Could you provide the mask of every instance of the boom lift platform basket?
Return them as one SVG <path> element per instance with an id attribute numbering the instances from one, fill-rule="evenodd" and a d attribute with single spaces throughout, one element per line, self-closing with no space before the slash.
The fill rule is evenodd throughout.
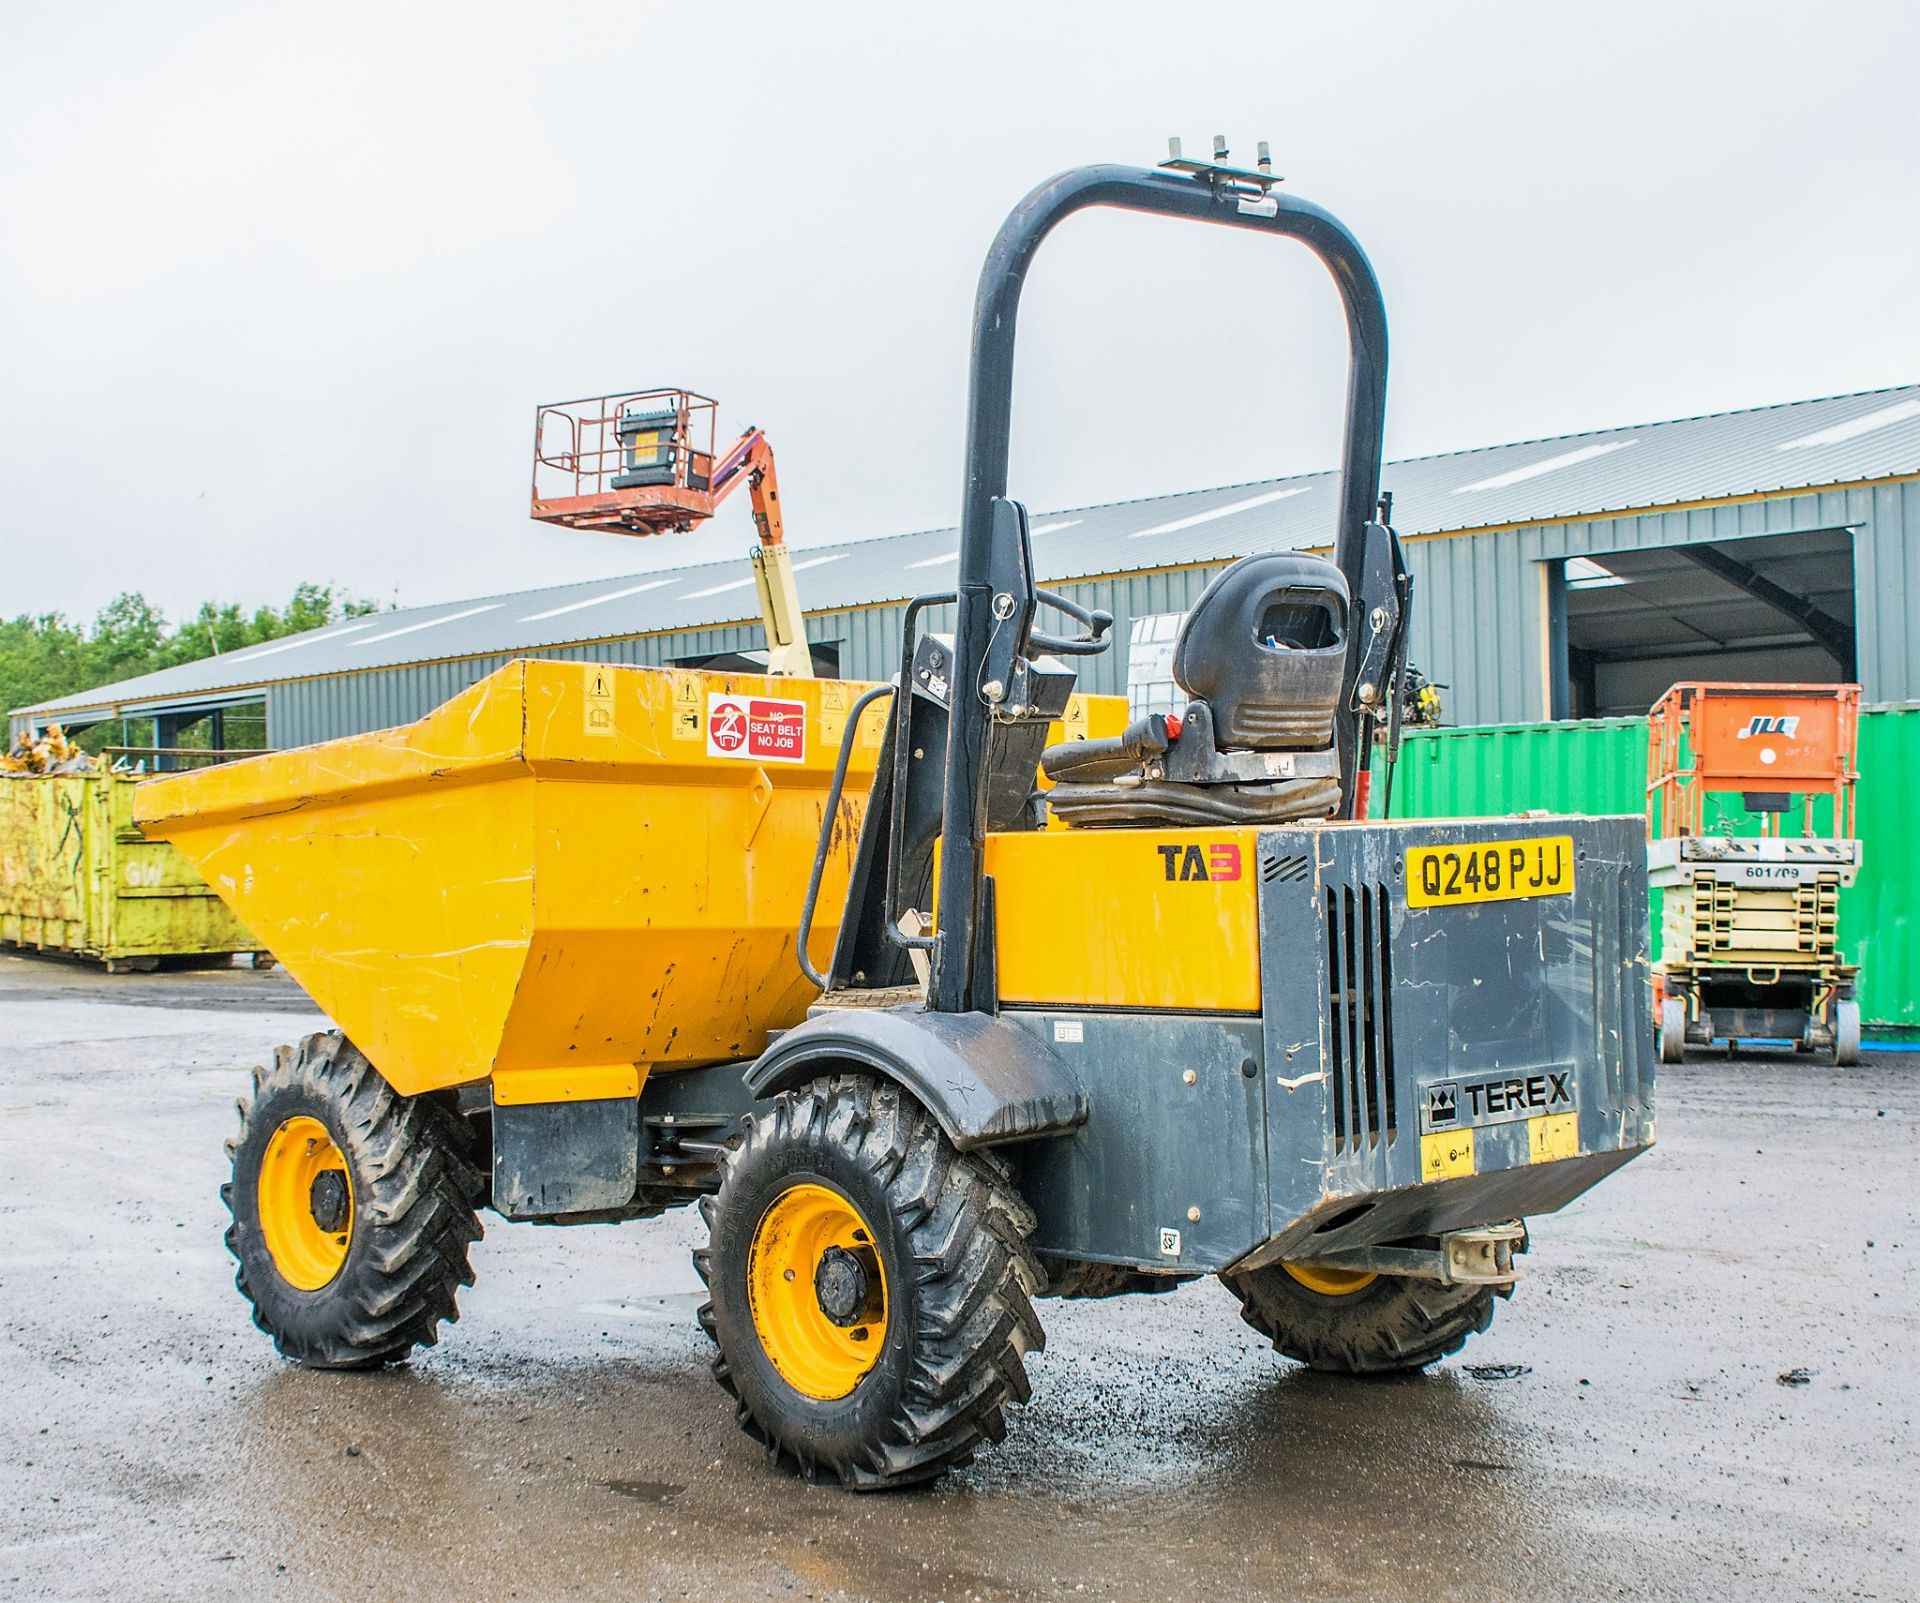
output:
<path id="1" fill-rule="evenodd" d="M 751 552 L 755 583 L 766 634 L 769 671 L 778 676 L 811 677 L 813 666 L 781 511 L 773 450 L 763 430 L 751 426 L 715 460 L 715 401 L 687 390 L 672 388 L 624 392 L 537 408 L 530 511 L 534 519 L 574 529 L 641 536 L 688 531 L 713 515 L 729 494 L 747 483 L 758 542 Z"/>
<path id="2" fill-rule="evenodd" d="M 1860 1028 L 1855 967 L 1844 962 L 1837 945 L 1839 891 L 1854 882 L 1862 857 L 1854 826 L 1859 686 L 1684 683 L 1673 686 L 1649 713 L 1649 884 L 1665 892 L 1658 1018 L 1663 1061 L 1680 1062 L 1687 1047 L 1759 1038 L 1788 1038 L 1804 1053 L 1828 1048 L 1841 1065 L 1857 1061 Z M 1710 803 L 1711 797 L 1728 797 L 1759 822 L 1756 834 L 1733 834 L 1728 802 Z"/>
<path id="3" fill-rule="evenodd" d="M 531 510 L 535 518 L 573 528 L 643 535 L 686 531 L 713 514 L 724 492 L 716 490 L 714 439 L 717 402 L 686 390 L 670 388 L 622 393 L 540 406 L 537 410 Z"/>

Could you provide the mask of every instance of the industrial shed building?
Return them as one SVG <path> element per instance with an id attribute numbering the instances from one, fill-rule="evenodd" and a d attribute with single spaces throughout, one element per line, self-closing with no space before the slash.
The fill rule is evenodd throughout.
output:
<path id="1" fill-rule="evenodd" d="M 1489 724 L 1642 712 L 1670 682 L 1686 678 L 1861 681 L 1870 702 L 1920 701 L 1920 517 L 1920 385 L 1391 462 L 1383 474 L 1416 582 L 1412 660 L 1445 689 L 1447 723 Z M 385 612 L 13 712 L 14 727 L 124 721 L 130 744 L 255 744 L 288 747 L 411 720 L 517 655 L 656 665 L 745 666 L 760 639 L 751 567 L 739 556 L 646 574 Z M 1084 665 L 1085 687 L 1115 693 L 1154 675 L 1155 644 L 1225 563 L 1252 551 L 1328 548 L 1333 536 L 1337 474 L 1328 472 L 1035 515 L 1034 556 L 1044 582 L 1117 617 L 1117 650 Z M 953 582 L 957 536 L 948 528 L 795 551 L 818 666 L 852 679 L 884 679 L 896 670 L 903 602 Z"/>

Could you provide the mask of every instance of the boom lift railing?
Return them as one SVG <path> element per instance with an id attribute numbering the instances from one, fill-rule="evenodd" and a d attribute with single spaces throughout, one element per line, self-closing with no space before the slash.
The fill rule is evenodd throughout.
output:
<path id="1" fill-rule="evenodd" d="M 710 517 L 736 488 L 747 484 L 758 543 L 750 553 L 772 674 L 803 677 L 812 675 L 812 661 L 789 547 L 785 541 L 774 454 L 764 431 L 751 426 L 716 460 L 714 441 L 716 402 L 693 392 L 672 388 L 630 392 L 542 406 L 537 408 L 530 508 L 534 519 L 571 528 L 641 536 L 687 531 Z"/>

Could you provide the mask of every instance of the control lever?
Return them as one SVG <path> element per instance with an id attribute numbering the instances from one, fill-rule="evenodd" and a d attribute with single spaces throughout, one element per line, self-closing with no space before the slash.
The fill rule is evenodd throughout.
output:
<path id="1" fill-rule="evenodd" d="M 1111 645 L 1112 614 L 1102 609 L 1088 609 L 1056 593 L 1038 589 L 1033 580 L 1028 512 L 1022 503 L 1001 496 L 992 502 L 992 563 L 990 567 L 992 630 L 984 657 L 979 688 L 980 697 L 997 713 L 1010 705 L 1016 717 L 1032 699 L 1017 693 L 1035 654 L 1087 656 L 1103 653 Z M 1057 636 L 1033 629 L 1034 612 L 1042 602 L 1079 624 L 1084 632 L 1077 636 Z"/>
<path id="2" fill-rule="evenodd" d="M 1361 581 L 1355 596 L 1356 632 L 1359 642 L 1350 709 L 1376 720 L 1385 714 L 1397 671 L 1406 620 L 1404 604 L 1407 577 L 1397 535 L 1388 525 L 1368 522 L 1362 536 Z"/>
<path id="3" fill-rule="evenodd" d="M 1062 637 L 1030 630 L 1029 642 L 1030 648 L 1057 655 L 1090 656 L 1104 653 L 1111 645 L 1110 631 L 1114 621 L 1112 614 L 1104 609 L 1087 609 L 1054 592 L 1037 588 L 1035 595 L 1038 601 L 1064 614 L 1081 625 L 1086 633 L 1075 637 Z"/>

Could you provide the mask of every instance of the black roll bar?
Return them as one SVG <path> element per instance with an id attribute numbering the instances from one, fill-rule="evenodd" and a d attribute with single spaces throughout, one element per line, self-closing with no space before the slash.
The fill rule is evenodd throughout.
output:
<path id="1" fill-rule="evenodd" d="M 1335 557 L 1355 595 L 1360 595 L 1364 531 L 1378 503 L 1383 448 L 1387 331 L 1380 289 L 1365 252 L 1345 226 L 1322 208 L 1270 189 L 1260 193 L 1203 172 L 1194 175 L 1117 165 L 1096 165 L 1066 171 L 1036 188 L 1009 214 L 986 257 L 977 291 L 972 348 L 957 610 L 938 893 L 939 931 L 932 958 L 928 1007 L 946 1013 L 992 1008 L 994 998 L 976 996 L 981 919 L 987 741 L 991 715 L 978 683 L 992 629 L 993 503 L 1007 492 L 1016 318 L 1028 267 L 1041 242 L 1064 218 L 1090 207 L 1109 207 L 1254 230 L 1297 240 L 1314 252 L 1333 276 L 1344 304 L 1350 338 L 1350 367 Z M 1351 815 L 1355 778 L 1365 756 L 1357 737 L 1361 719 L 1350 711 L 1355 663 L 1350 658 L 1335 732 L 1342 776 L 1341 813 Z"/>

